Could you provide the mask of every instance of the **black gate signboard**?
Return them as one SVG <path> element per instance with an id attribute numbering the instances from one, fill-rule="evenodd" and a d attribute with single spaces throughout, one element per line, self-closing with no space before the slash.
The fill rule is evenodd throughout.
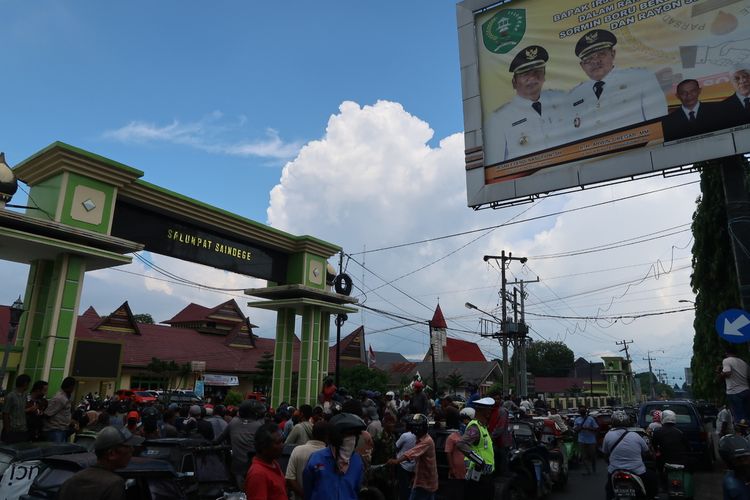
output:
<path id="1" fill-rule="evenodd" d="M 115 210 L 111 235 L 144 244 L 147 251 L 209 266 L 278 283 L 284 283 L 287 261 L 287 256 L 281 252 L 249 243 L 238 237 L 229 238 L 209 229 L 203 228 L 145 208 L 118 200 Z"/>

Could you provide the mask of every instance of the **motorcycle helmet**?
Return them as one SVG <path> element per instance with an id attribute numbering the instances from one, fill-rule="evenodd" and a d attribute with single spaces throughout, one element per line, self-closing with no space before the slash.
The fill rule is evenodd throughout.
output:
<path id="1" fill-rule="evenodd" d="M 736 459 L 745 456 L 750 456 L 750 443 L 742 437 L 737 435 L 726 435 L 721 438 L 719 442 L 719 454 L 729 468 L 733 468 Z"/>
<path id="2" fill-rule="evenodd" d="M 460 416 L 463 420 L 463 418 L 467 418 L 470 420 L 474 420 L 476 413 L 474 409 L 469 407 L 464 407 L 460 412 Z"/>
<path id="3" fill-rule="evenodd" d="M 413 384 L 414 391 L 415 390 L 420 390 L 424 388 L 424 384 L 420 381 L 415 381 Z"/>
<path id="4" fill-rule="evenodd" d="M 386 392 L 386 397 L 389 398 L 393 398 L 395 397 L 395 393 L 393 391 L 390 391 Z"/>
<path id="5" fill-rule="evenodd" d="M 663 410 L 661 416 L 661 420 L 662 424 L 676 424 L 676 414 L 674 411 L 668 410 Z"/>
<path id="6" fill-rule="evenodd" d="M 652 422 L 660 423 L 662 418 L 662 412 L 659 410 L 654 410 L 652 413 Z"/>
<path id="7" fill-rule="evenodd" d="M 414 414 L 408 419 L 407 424 L 407 428 L 418 437 L 420 437 L 427 434 L 428 428 L 428 419 L 425 415 L 421 414 Z"/>
<path id="8" fill-rule="evenodd" d="M 622 410 L 616 410 L 612 412 L 611 421 L 611 428 L 620 427 L 628 427 L 630 424 L 630 419 L 626 412 Z"/>
<path id="9" fill-rule="evenodd" d="M 359 417 L 350 413 L 341 413 L 331 418 L 330 423 L 331 426 L 343 435 L 359 434 L 359 433 L 367 428 L 363 420 Z"/>

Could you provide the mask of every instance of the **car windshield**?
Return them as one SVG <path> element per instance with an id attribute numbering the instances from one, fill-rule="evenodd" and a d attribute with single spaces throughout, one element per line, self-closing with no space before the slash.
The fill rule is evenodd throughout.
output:
<path id="1" fill-rule="evenodd" d="M 647 424 L 649 424 L 653 421 L 652 412 L 655 410 L 672 410 L 676 415 L 676 424 L 692 424 L 694 425 L 698 423 L 696 418 L 689 406 L 685 405 L 656 404 L 654 405 L 648 405 L 646 411 L 644 419 Z"/>
<path id="2" fill-rule="evenodd" d="M 44 490 L 58 488 L 69 478 L 74 474 L 74 471 L 66 469 L 61 469 L 52 467 L 48 467 L 40 472 L 35 481 L 35 486 Z"/>
<path id="3" fill-rule="evenodd" d="M 153 397 L 153 394 L 143 391 L 138 391 L 140 392 L 136 392 L 135 394 L 142 397 Z"/>

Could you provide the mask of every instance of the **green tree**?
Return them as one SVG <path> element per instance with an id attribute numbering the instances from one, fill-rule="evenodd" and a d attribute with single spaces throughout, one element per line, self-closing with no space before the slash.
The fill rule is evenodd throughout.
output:
<path id="1" fill-rule="evenodd" d="M 742 156 L 733 157 L 701 163 L 701 195 L 697 200 L 692 225 L 693 237 L 691 286 L 696 295 L 694 327 L 693 355 L 690 363 L 693 375 L 692 393 L 695 398 L 715 400 L 724 394 L 722 383 L 716 376 L 716 371 L 723 357 L 724 344 L 715 331 L 714 324 L 716 316 L 727 309 L 741 307 L 730 235 L 728 230 L 725 201 L 721 171 L 721 165 L 726 162 L 740 161 L 747 174 L 748 169 L 747 160 Z M 743 345 L 739 353 L 746 358 L 747 346 Z"/>
<path id="2" fill-rule="evenodd" d="M 274 362 L 272 353 L 266 351 L 261 355 L 261 359 L 256 364 L 256 372 L 252 377 L 253 384 L 258 392 L 263 392 L 267 395 L 270 389 L 272 383 L 273 375 Z"/>
<path id="3" fill-rule="evenodd" d="M 453 370 L 450 374 L 443 379 L 442 384 L 445 386 L 447 386 L 451 394 L 456 393 L 458 389 L 464 386 L 465 382 L 462 375 L 456 370 Z"/>
<path id="4" fill-rule="evenodd" d="M 152 317 L 149 313 L 143 313 L 141 314 L 133 314 L 133 318 L 136 323 L 147 324 L 153 324 L 155 323 Z"/>
<path id="5" fill-rule="evenodd" d="M 376 368 L 369 368 L 365 365 L 355 365 L 354 367 L 342 368 L 340 378 L 341 386 L 345 388 L 351 394 L 356 395 L 359 390 L 367 390 L 378 391 L 384 394 L 388 389 L 388 375 L 383 371 Z"/>
<path id="6" fill-rule="evenodd" d="M 640 381 L 641 391 L 647 398 L 651 399 L 651 388 L 653 383 L 655 396 L 668 399 L 674 398 L 674 390 L 670 385 L 659 382 L 656 377 L 651 375 L 650 372 L 644 372 L 633 375 Z"/>
<path id="7" fill-rule="evenodd" d="M 152 357 L 151 361 L 145 368 L 152 373 L 164 378 L 167 382 L 165 389 L 170 390 L 173 388 L 177 388 L 184 384 L 187 379 L 192 372 L 191 367 L 189 363 L 179 364 L 173 360 L 167 361 Z"/>
<path id="8" fill-rule="evenodd" d="M 547 377 L 562 377 L 567 376 L 574 364 L 574 353 L 563 342 L 557 341 L 542 341 L 538 342 L 534 342 L 527 347 L 527 370 L 536 376 Z M 514 362 L 512 366 L 517 366 Z"/>
<path id="9" fill-rule="evenodd" d="M 224 404 L 228 406 L 238 406 L 244 399 L 242 393 L 236 390 L 232 389 L 227 392 L 227 393 L 224 399 Z"/>

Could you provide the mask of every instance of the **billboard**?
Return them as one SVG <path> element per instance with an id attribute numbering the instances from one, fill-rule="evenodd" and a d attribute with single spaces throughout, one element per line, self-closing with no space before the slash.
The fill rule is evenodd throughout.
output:
<path id="1" fill-rule="evenodd" d="M 703 160 L 750 151 L 750 4 L 745 0 L 522 0 L 511 1 L 466 0 L 457 5 L 464 110 L 468 205 L 475 207 L 623 178 L 649 174 Z"/>

